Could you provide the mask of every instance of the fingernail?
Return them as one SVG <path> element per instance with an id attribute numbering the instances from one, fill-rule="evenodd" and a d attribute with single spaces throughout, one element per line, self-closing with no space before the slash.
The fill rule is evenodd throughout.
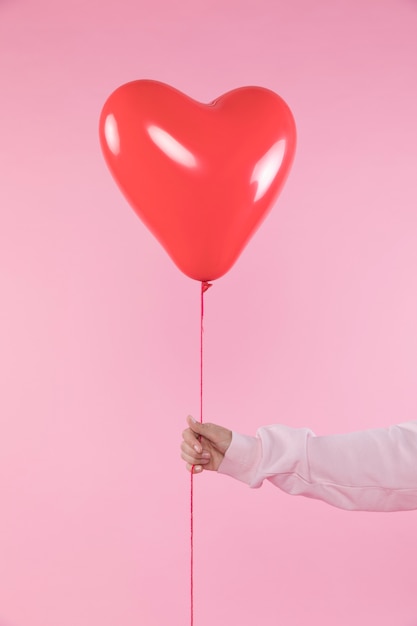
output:
<path id="1" fill-rule="evenodd" d="M 206 451 L 202 453 L 202 457 L 208 459 L 210 458 L 210 453 Z"/>
<path id="2" fill-rule="evenodd" d="M 201 453 L 202 449 L 198 444 L 193 445 L 194 449 L 197 453 Z M 204 457 L 204 454 L 203 455 Z"/>
<path id="3" fill-rule="evenodd" d="M 195 419 L 190 415 L 188 417 L 194 424 L 197 423 Z"/>
<path id="4" fill-rule="evenodd" d="M 194 466 L 193 467 L 193 473 L 197 473 L 202 471 L 202 466 L 198 465 Z"/>

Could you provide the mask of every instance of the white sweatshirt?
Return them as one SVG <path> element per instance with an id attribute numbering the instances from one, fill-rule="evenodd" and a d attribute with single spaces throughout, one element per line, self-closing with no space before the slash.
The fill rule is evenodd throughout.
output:
<path id="1" fill-rule="evenodd" d="M 417 509 L 417 420 L 383 429 L 374 429 L 338 435 L 317 436 L 309 429 L 297 429 L 282 425 L 273 425 L 260 428 L 255 438 L 233 432 L 231 444 L 217 472 L 231 476 L 255 488 L 260 486 L 265 479 L 289 494 L 319 499 L 342 509 L 370 511 L 393 511 Z"/>

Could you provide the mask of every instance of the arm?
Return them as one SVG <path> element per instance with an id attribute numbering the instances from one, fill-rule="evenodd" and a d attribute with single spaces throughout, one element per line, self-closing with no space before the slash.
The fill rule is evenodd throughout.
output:
<path id="1" fill-rule="evenodd" d="M 256 438 L 233 433 L 231 442 L 218 468 L 219 473 L 226 474 L 244 482 L 254 488 L 259 487 L 265 479 L 289 494 L 317 498 L 342 509 L 373 511 L 393 511 L 417 509 L 417 422 L 411 422 L 384 429 L 374 429 L 342 435 L 316 436 L 310 429 L 296 429 L 281 425 L 266 426 L 259 429 Z"/>

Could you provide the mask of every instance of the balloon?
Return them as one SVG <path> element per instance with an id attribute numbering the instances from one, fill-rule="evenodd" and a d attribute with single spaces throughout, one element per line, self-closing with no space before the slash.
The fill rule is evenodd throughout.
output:
<path id="1" fill-rule="evenodd" d="M 285 181 L 294 157 L 296 133 L 293 117 L 286 103 L 275 92 L 259 87 L 241 87 L 225 94 L 208 104 L 198 102 L 167 85 L 153 80 L 137 80 L 121 86 L 110 95 L 101 112 L 99 127 L 101 147 L 109 169 L 129 203 L 166 250 L 178 268 L 191 278 L 201 281 L 213 280 L 222 276 L 229 270 L 275 201 Z"/>

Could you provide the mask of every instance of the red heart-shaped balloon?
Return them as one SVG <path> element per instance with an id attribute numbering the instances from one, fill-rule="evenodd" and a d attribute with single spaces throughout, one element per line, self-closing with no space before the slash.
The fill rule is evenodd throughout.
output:
<path id="1" fill-rule="evenodd" d="M 106 101 L 100 117 L 100 137 L 102 149 L 109 168 L 122 191 L 138 215 L 157 238 L 180 269 L 191 278 L 203 281 L 217 279 L 228 271 L 274 202 L 286 178 L 294 156 L 296 133 L 293 117 L 286 103 L 272 91 L 258 87 L 243 87 L 229 92 L 207 105 L 191 99 L 175 89 L 159 82 L 148 80 L 139 80 L 120 86 Z"/>

